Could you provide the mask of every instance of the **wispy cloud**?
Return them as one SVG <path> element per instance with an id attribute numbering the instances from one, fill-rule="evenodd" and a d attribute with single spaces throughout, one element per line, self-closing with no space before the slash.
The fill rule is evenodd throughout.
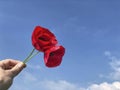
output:
<path id="1" fill-rule="evenodd" d="M 67 18 L 64 24 L 65 31 L 66 30 L 70 31 L 74 32 L 72 31 L 77 32 L 81 32 L 82 34 L 83 30 L 85 33 L 87 30 L 88 29 L 84 26 L 81 26 L 79 19 L 79 17 L 73 16 L 75 17 L 71 17 Z"/>
<path id="2" fill-rule="evenodd" d="M 59 81 L 51 80 L 41 80 L 41 81 L 31 73 L 29 72 L 23 72 L 21 76 L 18 78 L 17 79 L 17 80 L 10 89 L 11 90 L 33 90 L 33 88 L 37 90 L 84 90 L 84 88 L 82 88 L 76 84 L 68 82 L 69 81 L 63 80 L 57 80 Z"/>
<path id="3" fill-rule="evenodd" d="M 39 65 L 28 64 L 27 67 L 31 69 L 42 70 L 44 69 Z"/>
<path id="4" fill-rule="evenodd" d="M 45 90 L 84 90 L 84 89 L 77 85 L 66 81 L 64 80 L 59 80 L 57 81 L 43 81 L 42 84 Z M 45 86 L 44 87 L 44 85 L 45 85 Z"/>
<path id="5" fill-rule="evenodd" d="M 80 17 L 76 16 L 72 16 L 74 17 L 68 17 L 64 23 L 64 26 L 63 26 L 66 31 L 68 32 L 69 30 L 69 32 L 78 33 L 85 36 L 85 35 L 88 36 L 89 36 L 96 39 L 96 38 L 101 39 L 101 37 L 104 38 L 102 37 L 106 37 L 106 36 L 109 31 L 109 29 L 104 27 L 105 28 L 99 28 L 95 27 L 97 28 L 93 27 L 88 26 L 90 25 L 82 24 L 82 21 L 80 21 Z"/>
<path id="6" fill-rule="evenodd" d="M 23 75 L 24 79 L 23 79 L 25 83 L 26 81 L 29 82 L 27 81 L 32 82 L 37 81 L 37 80 L 36 76 L 35 78 L 33 74 L 28 72 L 24 72 Z"/>
<path id="7" fill-rule="evenodd" d="M 117 61 L 112 61 L 110 64 L 113 70 L 114 71 L 110 73 L 110 78 L 113 78 L 115 80 L 120 80 L 120 61 L 119 61 L 115 60 Z"/>
<path id="8" fill-rule="evenodd" d="M 32 73 L 28 72 L 23 72 L 21 76 L 19 77 L 17 82 L 13 83 L 15 84 L 8 90 L 34 90 L 32 89 L 41 90 L 120 90 L 120 82 L 116 82 L 118 81 L 111 83 L 105 82 L 98 84 L 92 84 L 87 87 L 83 87 L 78 84 L 69 82 L 65 80 L 41 80 L 41 81 L 36 78 L 38 77 L 35 77 Z"/>
<path id="9" fill-rule="evenodd" d="M 112 55 L 110 51 L 105 51 L 105 53 L 104 54 L 111 60 L 110 63 L 109 63 L 112 69 L 112 71 L 107 77 L 114 80 L 120 80 L 120 59 L 115 56 Z"/>

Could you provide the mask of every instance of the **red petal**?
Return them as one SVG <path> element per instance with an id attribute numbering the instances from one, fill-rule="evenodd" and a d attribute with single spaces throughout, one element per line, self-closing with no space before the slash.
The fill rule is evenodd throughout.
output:
<path id="1" fill-rule="evenodd" d="M 55 67 L 60 65 L 62 61 L 63 55 L 64 57 L 65 49 L 63 46 L 56 46 L 54 47 L 53 47 L 48 50 L 44 53 L 44 61 L 46 66 L 49 67 Z"/>
<path id="2" fill-rule="evenodd" d="M 37 49 L 39 51 L 40 51 L 44 52 L 46 49 L 46 48 L 50 49 L 47 47 L 51 47 L 54 46 L 58 43 L 54 34 L 47 29 L 40 26 L 36 26 L 32 34 L 32 39 L 31 37 L 32 41 L 32 44 L 36 50 Z"/>

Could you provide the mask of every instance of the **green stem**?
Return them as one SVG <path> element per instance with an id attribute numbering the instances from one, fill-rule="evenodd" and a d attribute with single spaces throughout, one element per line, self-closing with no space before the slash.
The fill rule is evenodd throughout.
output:
<path id="1" fill-rule="evenodd" d="M 39 53 L 39 51 L 37 52 L 32 55 L 27 59 L 26 58 L 26 62 L 25 60 L 24 63 L 28 62 L 28 61 Z"/>
<path id="2" fill-rule="evenodd" d="M 34 54 L 35 49 L 34 48 L 28 56 L 23 62 L 24 63 L 28 62 L 30 59 L 39 53 L 39 51 L 35 53 Z"/>

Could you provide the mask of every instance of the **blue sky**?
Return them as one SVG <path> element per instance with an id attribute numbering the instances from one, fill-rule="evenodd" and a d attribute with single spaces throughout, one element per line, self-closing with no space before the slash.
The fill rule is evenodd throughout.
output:
<path id="1" fill-rule="evenodd" d="M 34 90 L 32 89 L 39 90 L 75 90 L 120 90 L 120 1 L 118 0 L 0 0 L 0 59 L 2 60 L 8 58 L 17 59 L 23 61 L 25 58 L 33 48 L 31 44 L 31 34 L 33 30 L 36 25 L 40 25 L 49 29 L 55 34 L 60 44 L 61 44 L 66 48 L 66 52 L 62 63 L 59 67 L 55 68 L 49 68 L 45 67 L 43 60 L 43 53 L 41 53 L 32 59 L 27 63 L 27 67 L 16 77 L 12 86 L 9 90 Z"/>

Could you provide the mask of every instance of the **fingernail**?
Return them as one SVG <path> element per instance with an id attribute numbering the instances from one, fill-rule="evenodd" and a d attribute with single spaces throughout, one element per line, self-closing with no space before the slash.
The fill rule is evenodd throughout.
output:
<path id="1" fill-rule="evenodd" d="M 23 63 L 21 62 L 17 65 L 19 68 L 23 68 L 21 67 L 25 68 L 27 66 Z"/>

